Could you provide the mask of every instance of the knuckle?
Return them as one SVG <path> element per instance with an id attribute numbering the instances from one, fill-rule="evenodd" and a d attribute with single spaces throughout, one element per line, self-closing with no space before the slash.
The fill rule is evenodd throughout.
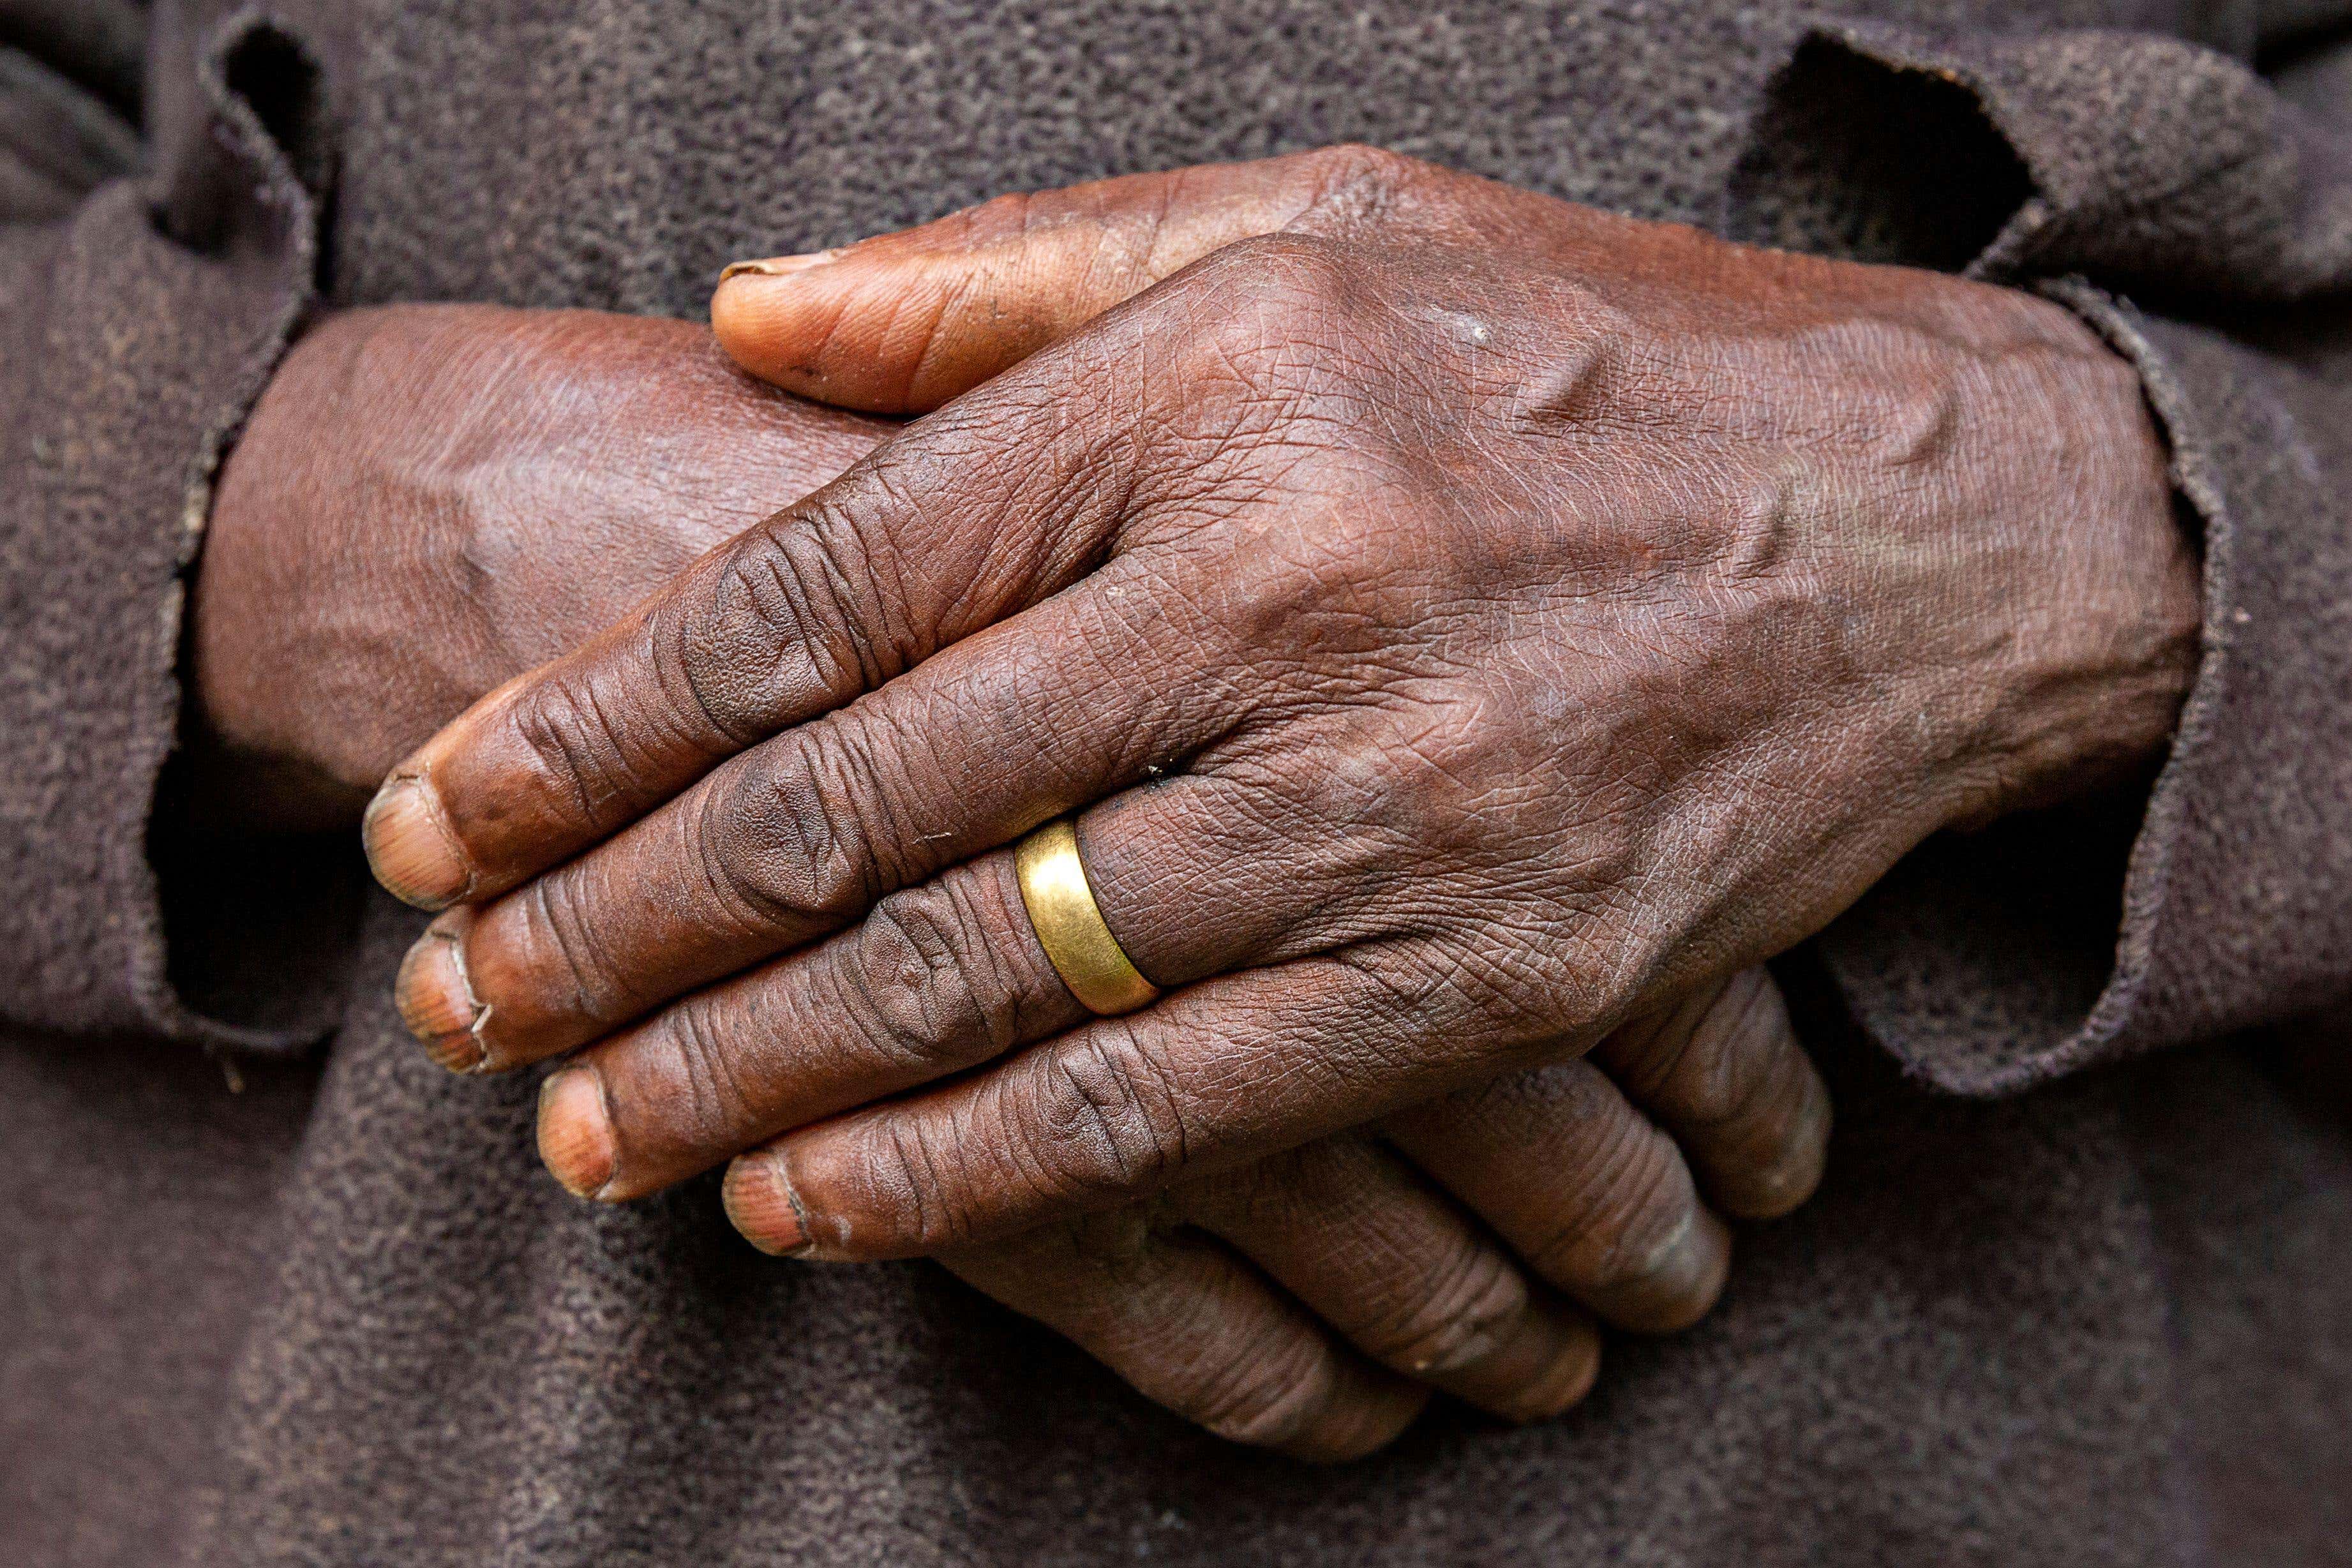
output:
<path id="1" fill-rule="evenodd" d="M 1774 984 L 1760 968 L 1743 971 L 1725 985 L 1680 1040 L 1662 1042 L 1671 1056 L 1663 1074 L 1669 1096 L 1690 1122 L 1717 1127 L 1752 1113 L 1771 1084 L 1776 1045 L 1793 1042 Z"/>
<path id="2" fill-rule="evenodd" d="M 840 925 L 866 911 L 878 892 L 877 836 L 868 825 L 884 811 L 871 757 L 848 725 L 828 722 L 793 732 L 733 772 L 707 798 L 699 839 L 707 871 L 722 895 L 760 925 Z"/>
<path id="3" fill-rule="evenodd" d="M 567 802 L 579 823 L 593 826 L 608 818 L 614 800 L 642 805 L 648 793 L 639 786 L 624 741 L 625 727 L 614 721 L 614 710 L 625 706 L 625 694 L 600 694 L 595 685 L 561 678 L 530 682 L 518 692 L 508 719 L 529 767 L 539 775 L 546 796 Z"/>
<path id="4" fill-rule="evenodd" d="M 1685 1166 L 1663 1135 L 1633 1122 L 1606 1136 L 1604 1152 L 1562 1201 L 1549 1226 L 1535 1238 L 1527 1253 L 1530 1262 L 1553 1278 L 1574 1278 L 1600 1289 L 1631 1285 L 1651 1271 L 1696 1207 L 1696 1194 Z"/>
<path id="5" fill-rule="evenodd" d="M 739 747 L 766 732 L 792 695 L 814 692 L 843 700 L 881 679 L 852 585 L 868 580 L 852 544 L 857 531 L 845 507 L 821 498 L 771 519 L 729 550 L 717 567 L 709 590 L 672 622 L 668 641 L 687 710 Z"/>
<path id="6" fill-rule="evenodd" d="M 1328 352 L 1301 354 L 1298 346 L 1310 343 L 1332 350 L 1345 340 L 1340 324 L 1352 319 L 1365 295 L 1354 244 L 1325 233 L 1296 230 L 1242 238 L 1205 257 L 1153 304 L 1157 323 L 1141 324 L 1144 331 L 1176 326 L 1192 339 L 1192 381 L 1227 392 L 1223 404 L 1289 410 L 1305 402 L 1348 402 L 1349 382 L 1337 370 L 1348 356 Z"/>
<path id="7" fill-rule="evenodd" d="M 1244 281 L 1261 309 L 1286 314 L 1303 312 L 1324 315 L 1353 303 L 1360 288 L 1349 245 L 1342 239 L 1318 233 L 1288 232 L 1253 236 L 1237 242 L 1212 256 L 1205 276 L 1223 282 L 1223 274 L 1232 273 Z"/>
<path id="8" fill-rule="evenodd" d="M 1254 1447 L 1278 1447 L 1297 1439 L 1310 1427 L 1333 1396 L 1334 1385 L 1328 1363 L 1309 1341 L 1278 1339 L 1267 1333 L 1228 1341 L 1224 1353 L 1193 1369 L 1173 1401 L 1184 1414 L 1220 1437 Z"/>
<path id="9" fill-rule="evenodd" d="M 1354 1337 L 1373 1356 L 1418 1375 L 1458 1370 L 1496 1351 L 1502 1329 L 1525 1312 L 1529 1300 L 1517 1270 L 1490 1248 L 1465 1244 L 1454 1258 L 1410 1283 L 1406 1293 L 1362 1326 Z"/>
<path id="10" fill-rule="evenodd" d="M 777 550 L 801 588 L 799 630 L 845 678 L 855 672 L 856 685 L 831 688 L 847 693 L 874 688 L 914 664 L 929 648 L 915 633 L 912 618 L 918 611 L 908 573 L 892 565 L 891 534 L 878 520 L 893 514 L 924 515 L 931 471 L 919 463 L 911 476 L 887 463 L 869 467 L 852 486 L 829 487 L 797 512 L 797 526 L 780 535 Z M 944 522 L 917 537 L 947 538 Z"/>
<path id="11" fill-rule="evenodd" d="M 645 1078 L 659 1087 L 660 1103 L 647 1108 L 674 1138 L 698 1147 L 714 1145 L 732 1133 L 759 1124 L 761 1104 L 740 1073 L 735 1050 L 715 1006 L 705 998 L 692 998 L 666 1012 L 654 1025 L 647 1043 L 652 1049 Z"/>
<path id="12" fill-rule="evenodd" d="M 1159 1186 L 1188 1161 L 1188 1142 L 1175 1091 L 1130 1029 L 1113 1020 L 1074 1037 L 1056 1049 L 1042 1053 L 1031 1082 L 1031 1113 L 1059 1185 L 1081 1191 L 1129 1193 Z"/>
<path id="13" fill-rule="evenodd" d="M 1685 1121 L 1703 1128 L 1717 1128 L 1737 1118 L 1753 1092 L 1741 1054 L 1731 1049 L 1728 1032 L 1703 1019 L 1698 1028 L 1672 1044 L 1673 1062 L 1664 1085 L 1665 1093 Z"/>
<path id="14" fill-rule="evenodd" d="M 961 1066 L 1008 1049 L 1017 1039 L 1019 1000 L 1015 986 L 971 908 L 951 883 L 941 883 L 894 894 L 876 904 L 853 939 L 848 972 L 855 1004 L 878 1046 L 919 1069 L 930 1071 Z"/>
<path id="15" fill-rule="evenodd" d="M 1362 244 L 1335 235 L 1294 231 L 1244 238 L 1204 258 L 1160 292 L 1121 329 L 1131 347 L 1173 345 L 1170 385 L 1181 387 L 1181 402 L 1158 398 L 1159 436 L 1189 456 L 1186 495 L 1212 489 L 1238 465 L 1262 483 L 1278 475 L 1286 494 L 1307 497 L 1318 477 L 1362 493 L 1370 487 L 1360 465 L 1352 474 L 1327 452 L 1351 451 L 1368 462 L 1400 447 L 1373 420 L 1394 393 L 1394 319 L 1383 307 L 1387 276 L 1367 267 Z"/>
<path id="16" fill-rule="evenodd" d="M 1737 973 L 1697 1013 L 1657 1039 L 1646 1074 L 1656 1086 L 1656 1097 L 1695 1128 L 1725 1128 L 1754 1120 L 1769 1108 L 1796 1044 L 1776 984 L 1760 967 Z"/>
<path id="17" fill-rule="evenodd" d="M 1439 172 L 1436 166 L 1391 150 L 1365 142 L 1346 142 L 1326 147 L 1311 154 L 1321 187 L 1315 205 L 1320 211 L 1339 210 L 1350 215 L 1379 216 L 1398 195 Z"/>
<path id="18" fill-rule="evenodd" d="M 971 1142 L 935 1127 L 928 1118 L 910 1115 L 884 1115 L 876 1118 L 858 1142 L 855 1179 L 861 1191 L 862 1206 L 877 1216 L 887 1216 L 894 1250 L 929 1254 L 971 1246 L 980 1238 L 979 1218 L 971 1203 L 976 1183 L 986 1174 L 967 1169 L 961 1156 Z"/>
<path id="19" fill-rule="evenodd" d="M 523 939 L 530 950 L 524 953 L 524 973 L 559 977 L 569 991 L 573 1016 L 596 1023 L 614 1020 L 635 1014 L 644 999 L 612 959 L 608 946 L 598 939 L 590 898 L 576 870 L 562 870 L 536 880 L 520 895 L 524 901 Z M 485 996 L 483 1001 L 494 1009 L 498 999 Z"/>

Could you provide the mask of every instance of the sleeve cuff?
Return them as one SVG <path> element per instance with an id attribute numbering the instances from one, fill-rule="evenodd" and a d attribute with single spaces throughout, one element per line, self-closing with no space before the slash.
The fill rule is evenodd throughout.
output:
<path id="1" fill-rule="evenodd" d="M 173 109 L 198 117 L 199 133 L 175 139 L 184 155 L 152 177 L 102 185 L 62 223 L 0 233 L 9 266 L 0 271 L 0 331 L 14 374 L 0 394 L 8 470 L 20 477 L 0 503 L 0 559 L 8 586 L 10 644 L 0 671 L 0 1020 L 49 1033 L 162 1036 L 243 1050 L 286 1049 L 315 1038 L 341 1009 L 341 997 L 310 974 L 232 1015 L 194 1001 L 179 984 L 167 927 L 198 929 L 207 946 L 224 942 L 272 896 L 247 887 L 172 902 L 183 914 L 170 922 L 155 851 L 175 866 L 190 855 L 155 810 L 179 725 L 178 654 L 186 574 L 201 539 L 216 466 L 310 302 L 318 235 L 317 204 L 285 143 L 242 88 L 267 76 L 278 101 L 290 82 L 316 86 L 307 56 L 277 26 L 245 14 L 213 30 L 198 51 L 190 99 Z M 315 910 L 325 891 L 308 880 L 275 889 L 280 909 Z M 270 860 L 259 847 L 245 862 L 257 875 Z"/>
<path id="2" fill-rule="evenodd" d="M 1751 242 L 1957 271 L 1997 282 L 2078 273 L 2149 305 L 2294 303 L 2352 287 L 2352 137 L 2340 122 L 2296 108 L 2238 59 L 2175 38 L 2145 33 L 2087 29 L 1953 37 L 1875 23 L 1838 22 L 1809 29 L 1772 82 L 1731 186 L 1727 226 Z"/>

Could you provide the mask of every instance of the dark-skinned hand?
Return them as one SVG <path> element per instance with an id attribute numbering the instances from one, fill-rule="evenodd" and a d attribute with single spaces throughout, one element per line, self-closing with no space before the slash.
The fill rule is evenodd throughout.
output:
<path id="1" fill-rule="evenodd" d="M 1356 149 L 1123 183 L 950 222 L 951 246 L 1087 246 L 1149 287 L 1064 337 L 1046 301 L 991 289 L 1026 264 L 982 265 L 918 316 L 918 373 L 866 399 L 830 277 L 858 253 L 729 283 L 808 300 L 812 332 L 768 367 L 789 386 L 849 401 L 925 403 L 932 367 L 956 365 L 964 317 L 1033 312 L 1043 348 L 909 427 L 822 491 L 720 548 L 589 645 L 488 697 L 401 765 L 370 810 L 377 875 L 413 902 L 446 908 L 403 976 L 407 1009 L 451 1061 L 506 1066 L 601 1041 L 550 1084 L 541 1144 L 576 1190 L 624 1197 L 725 1159 L 737 1225 L 771 1249 L 847 1260 L 957 1249 L 1245 1163 L 1589 1047 L 1818 930 L 1921 839 L 2137 768 L 2164 744 L 2194 663 L 2196 570 L 2170 513 L 2162 452 L 2131 371 L 2067 312 L 2031 296 L 1930 274 L 1751 250 Z M 1163 999 L 1118 1019 L 1081 1019 L 1026 930 L 1008 845 L 1072 809 L 1104 917 Z"/>
<path id="2" fill-rule="evenodd" d="M 231 777 L 223 796 L 270 821 L 332 820 L 363 781 L 494 685 L 571 647 L 773 503 L 831 479 L 894 428 L 777 394 L 733 372 L 700 329 L 665 320 L 471 307 L 402 307 L 331 316 L 297 344 L 238 444 L 219 489 L 196 592 L 194 691 Z M 1381 1137 L 1349 1134 L 1196 1182 L 1152 1204 L 956 1254 L 950 1266 L 1002 1300 L 1066 1332 L 1150 1396 L 1230 1435 L 1312 1458 L 1358 1453 L 1393 1437 L 1438 1387 L 1517 1419 L 1551 1414 L 1581 1396 L 1597 1368 L 1598 1337 L 1579 1297 L 1614 1322 L 1654 1332 L 1687 1324 L 1714 1302 L 1728 1262 L 1723 1214 L 1763 1216 L 1801 1202 L 1819 1176 L 1828 1106 L 1768 978 L 1756 970 L 1653 1024 L 1684 1043 L 1643 1057 L 1676 1067 L 1628 1083 L 1645 1118 L 1591 1064 L 1563 1063 L 1394 1122 Z"/>

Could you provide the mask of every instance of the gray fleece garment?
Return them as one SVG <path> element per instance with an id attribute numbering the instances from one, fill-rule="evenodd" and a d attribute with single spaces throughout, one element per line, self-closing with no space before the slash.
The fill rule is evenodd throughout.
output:
<path id="1" fill-rule="evenodd" d="M 2352 8 L 2149 0 L 1874 0 L 1838 13 L 1717 0 L 1286 4 L 751 0 L 278 0 L 267 16 L 198 0 L 0 0 L 0 1142 L 15 1178 L 0 1216 L 0 1543 L 25 1563 L 1874 1563 L 2352 1562 L 2352 1160 L 2338 1026 L 2273 1027 L 2341 1004 L 2352 975 Z M 1373 1462 L 1316 1471 L 1217 1444 L 924 1263 L 829 1270 L 761 1259 L 723 1228 L 709 1181 L 621 1211 L 574 1205 L 534 1168 L 530 1085 L 448 1080 L 404 1039 L 385 991 L 417 916 L 360 894 L 348 844 L 206 843 L 175 816 L 179 612 L 219 455 L 308 312 L 380 300 L 469 299 L 695 316 L 725 260 L 832 245 L 1002 192 L 1361 139 L 1571 198 L 1792 246 L 1948 268 L 2056 292 L 2137 364 L 2173 448 L 2181 522 L 2203 539 L 2208 611 L 2198 684 L 2162 775 L 2116 799 L 1927 845 L 1783 971 L 1842 1110 L 1827 1187 L 1800 1217 L 1744 1233 L 1724 1310 L 1670 1343 L 1612 1342 L 1600 1394 L 1569 1419 L 1522 1431 L 1444 1412 Z"/>

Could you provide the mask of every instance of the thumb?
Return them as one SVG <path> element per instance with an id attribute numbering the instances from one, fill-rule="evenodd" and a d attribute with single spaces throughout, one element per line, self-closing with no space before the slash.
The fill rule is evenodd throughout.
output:
<path id="1" fill-rule="evenodd" d="M 743 369 L 793 393 L 843 407 L 892 414 L 927 412 L 992 377 L 1207 254 L 1242 239 L 1279 231 L 1387 155 L 1366 149 L 1333 149 L 1247 163 L 1218 164 L 1111 179 L 1035 194 L 1006 195 L 912 229 L 874 237 L 837 250 L 732 265 L 722 276 L 710 309 L 719 341 Z"/>

